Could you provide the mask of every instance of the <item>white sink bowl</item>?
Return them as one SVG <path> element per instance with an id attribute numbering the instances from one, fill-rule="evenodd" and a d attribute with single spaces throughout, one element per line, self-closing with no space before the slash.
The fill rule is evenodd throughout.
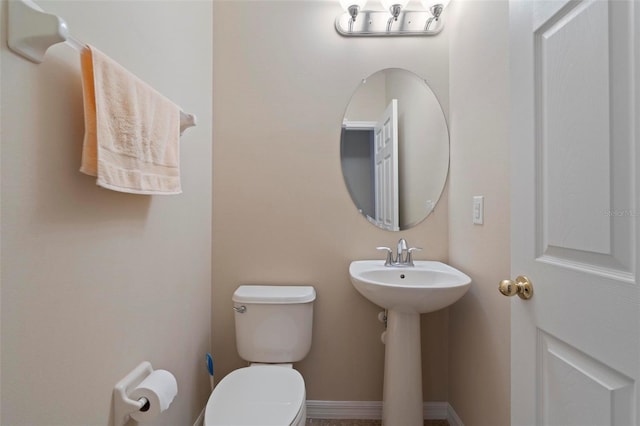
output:
<path id="1" fill-rule="evenodd" d="M 361 260 L 351 262 L 349 270 L 352 284 L 364 297 L 381 307 L 399 312 L 412 313 L 427 313 L 444 308 L 454 303 L 467 292 L 471 284 L 471 278 L 453 267 L 437 261 L 414 261 L 414 266 L 384 266 L 384 260 Z"/>

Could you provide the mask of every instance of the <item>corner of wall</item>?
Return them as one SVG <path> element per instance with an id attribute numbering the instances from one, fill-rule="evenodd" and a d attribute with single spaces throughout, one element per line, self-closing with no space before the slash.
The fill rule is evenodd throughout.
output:
<path id="1" fill-rule="evenodd" d="M 482 425 L 509 424 L 510 386 L 509 366 L 510 362 L 510 303 L 497 293 L 497 283 L 510 274 L 509 163 L 508 119 L 508 2 L 481 0 L 453 2 L 448 12 L 452 28 L 450 62 L 451 140 L 449 258 L 451 264 L 468 274 L 473 280 L 471 290 L 450 309 L 450 340 L 449 401 L 464 423 Z M 473 195 L 485 195 L 484 225 L 472 225 L 472 199 Z"/>

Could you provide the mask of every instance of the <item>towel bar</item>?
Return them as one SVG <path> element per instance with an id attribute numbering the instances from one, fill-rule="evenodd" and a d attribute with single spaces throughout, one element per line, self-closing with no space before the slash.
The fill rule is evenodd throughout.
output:
<path id="1" fill-rule="evenodd" d="M 65 42 L 79 52 L 84 48 L 86 44 L 72 37 L 65 21 L 59 16 L 46 12 L 31 0 L 8 0 L 8 45 L 11 50 L 21 56 L 37 64 L 43 61 L 46 50 L 52 45 Z M 180 132 L 196 125 L 197 120 L 195 115 L 180 111 Z"/>

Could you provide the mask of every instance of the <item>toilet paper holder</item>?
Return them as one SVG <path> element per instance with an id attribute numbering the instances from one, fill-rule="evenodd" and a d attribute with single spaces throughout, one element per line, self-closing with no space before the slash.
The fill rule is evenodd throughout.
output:
<path id="1" fill-rule="evenodd" d="M 129 415 L 137 411 L 147 411 L 149 408 L 149 401 L 143 397 L 138 400 L 131 399 L 128 395 L 130 391 L 140 384 L 143 380 L 153 372 L 153 368 L 148 361 L 144 361 L 117 383 L 114 388 L 113 392 L 114 414 L 114 426 L 124 426 L 129 419 Z"/>

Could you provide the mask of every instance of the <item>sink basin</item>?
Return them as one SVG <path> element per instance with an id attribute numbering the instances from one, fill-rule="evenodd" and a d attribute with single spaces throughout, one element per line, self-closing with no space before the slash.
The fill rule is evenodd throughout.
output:
<path id="1" fill-rule="evenodd" d="M 409 313 L 427 313 L 447 307 L 455 302 L 466 293 L 471 284 L 471 278 L 465 274 L 450 266 L 436 261 L 414 261 L 414 266 L 386 267 L 383 260 L 361 260 L 352 262 L 349 269 L 351 281 L 356 289 L 366 298 L 372 302 L 386 309 Z"/>
<path id="2" fill-rule="evenodd" d="M 381 337 L 385 347 L 385 356 L 382 419 L 382 425 L 423 426 L 423 405 L 422 390 L 420 314 L 435 311 L 451 305 L 466 293 L 471 284 L 471 277 L 446 264 L 434 261 L 414 261 L 414 266 L 385 266 L 382 260 L 362 260 L 351 262 L 349 269 L 351 281 L 356 289 L 366 298 L 387 310 L 385 323 L 386 327 Z"/>

